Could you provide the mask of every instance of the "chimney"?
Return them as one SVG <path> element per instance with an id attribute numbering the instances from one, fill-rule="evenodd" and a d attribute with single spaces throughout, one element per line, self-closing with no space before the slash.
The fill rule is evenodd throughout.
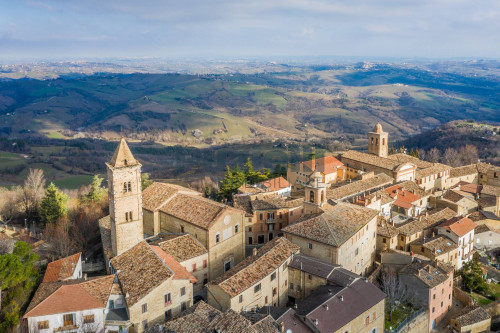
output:
<path id="1" fill-rule="evenodd" d="M 296 302 L 293 306 L 294 309 L 298 309 L 298 305 Z"/>
<path id="2" fill-rule="evenodd" d="M 329 308 L 328 304 L 324 304 L 324 306 L 325 310 L 329 310 Z"/>
<path id="3" fill-rule="evenodd" d="M 314 319 L 313 322 L 315 325 L 319 325 L 317 324 L 319 323 L 317 319 Z"/>
<path id="4" fill-rule="evenodd" d="M 433 266 L 429 265 L 427 267 L 428 272 L 431 273 L 432 271 L 432 267 Z"/>
<path id="5" fill-rule="evenodd" d="M 340 296 L 340 301 L 343 301 L 344 299 L 343 295 Z"/>
<path id="6" fill-rule="evenodd" d="M 286 323 L 282 322 L 280 324 L 280 332 L 284 333 L 285 331 L 285 324 Z"/>
<path id="7" fill-rule="evenodd" d="M 257 248 L 253 248 L 252 252 L 253 256 L 256 256 L 257 254 Z"/>
<path id="8" fill-rule="evenodd" d="M 332 294 L 332 290 L 330 289 L 328 289 L 328 295 L 331 295 Z"/>
<path id="9" fill-rule="evenodd" d="M 87 280 L 87 273 L 84 273 L 83 275 L 83 279 L 86 280 Z"/>

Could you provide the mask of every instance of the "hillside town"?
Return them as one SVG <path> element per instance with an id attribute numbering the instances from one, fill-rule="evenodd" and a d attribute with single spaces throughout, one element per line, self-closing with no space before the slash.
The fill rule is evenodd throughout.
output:
<path id="1" fill-rule="evenodd" d="M 133 333 L 208 333 L 219 332 L 286 333 L 489 332 L 500 313 L 500 167 L 480 162 L 457 167 L 426 161 L 402 152 L 389 154 L 389 134 L 377 123 L 369 134 L 367 152 L 349 150 L 337 156 L 330 155 L 287 165 L 286 175 L 251 184 L 242 185 L 229 201 L 218 202 L 191 188 L 159 181 L 153 182 L 143 189 L 141 165 L 123 137 L 106 166 L 109 214 L 99 219 L 100 244 L 92 250 L 102 254 L 104 264 L 99 271 L 91 268 L 85 253 L 70 253 L 63 257 L 50 259 L 19 325 L 24 332 Z"/>

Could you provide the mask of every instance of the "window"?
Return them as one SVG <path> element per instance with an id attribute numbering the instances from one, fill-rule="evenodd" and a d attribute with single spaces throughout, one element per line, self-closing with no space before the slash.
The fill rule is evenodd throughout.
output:
<path id="1" fill-rule="evenodd" d="M 67 314 L 63 315 L 63 326 L 70 326 L 74 325 L 73 314 Z"/>
<path id="2" fill-rule="evenodd" d="M 268 302 L 268 296 L 266 296 L 265 299 L 265 304 L 269 303 Z"/>
<path id="3" fill-rule="evenodd" d="M 383 243 L 386 243 L 386 238 L 383 238 Z"/>
<path id="4" fill-rule="evenodd" d="M 435 308 L 433 306 L 432 311 L 433 314 L 435 312 Z"/>
<path id="5" fill-rule="evenodd" d="M 44 329 L 48 329 L 49 327 L 49 321 L 47 320 L 45 321 L 39 321 L 37 324 L 37 326 L 39 330 Z"/>
<path id="6" fill-rule="evenodd" d="M 142 313 L 146 313 L 147 311 L 147 303 L 146 303 L 142 305 Z"/>
<path id="7" fill-rule="evenodd" d="M 207 260 L 205 260 L 207 259 L 203 260 L 203 268 L 207 268 Z"/>
<path id="8" fill-rule="evenodd" d="M 243 301 L 243 295 L 239 295 L 239 303 L 242 303 Z"/>
<path id="9" fill-rule="evenodd" d="M 184 233 L 184 226 L 181 226 L 180 229 L 181 233 Z"/>
<path id="10" fill-rule="evenodd" d="M 372 320 L 373 322 L 376 318 L 376 312 L 374 312 L 372 316 Z"/>
<path id="11" fill-rule="evenodd" d="M 443 306 L 443 302 L 441 302 L 441 309 Z"/>
<path id="12" fill-rule="evenodd" d="M 250 232 L 252 232 L 252 227 L 249 227 L 248 230 Z"/>
<path id="13" fill-rule="evenodd" d="M 187 306 L 187 303 L 186 302 L 182 302 L 181 305 L 181 311 L 182 311 L 186 310 Z"/>
<path id="14" fill-rule="evenodd" d="M 172 319 L 172 310 L 170 309 L 171 310 L 167 310 L 165 313 L 165 321 Z"/>
<path id="15" fill-rule="evenodd" d="M 312 280 L 312 275 L 310 274 L 308 274 L 308 279 L 311 280 Z"/>
<path id="16" fill-rule="evenodd" d="M 261 284 L 260 283 L 254 287 L 254 293 L 256 293 L 260 291 L 261 289 Z"/>
<path id="17" fill-rule="evenodd" d="M 294 284 L 292 283 L 290 283 L 290 289 L 293 290 L 294 288 Z"/>
<path id="18" fill-rule="evenodd" d="M 273 288 L 272 294 L 273 294 L 274 297 L 277 293 L 277 288 Z"/>
<path id="19" fill-rule="evenodd" d="M 263 213 L 260 213 L 259 216 L 259 220 L 263 220 Z"/>
<path id="20" fill-rule="evenodd" d="M 125 212 L 126 221 L 132 221 L 133 219 L 132 215 L 132 211 L 128 212 Z"/>
<path id="21" fill-rule="evenodd" d="M 285 280 L 285 286 L 287 286 L 287 280 Z"/>
<path id="22" fill-rule="evenodd" d="M 253 237 L 248 237 L 248 242 L 251 246 L 253 242 Z"/>
<path id="23" fill-rule="evenodd" d="M 94 316 L 93 314 L 91 315 L 84 315 L 83 318 L 83 322 L 86 323 L 94 323 Z"/>
<path id="24" fill-rule="evenodd" d="M 192 263 L 192 272 L 196 272 L 196 266 L 197 266 L 195 262 L 193 265 Z"/>
<path id="25" fill-rule="evenodd" d="M 434 300 L 436 295 L 434 293 L 433 298 Z"/>
<path id="26" fill-rule="evenodd" d="M 219 243 L 220 241 L 220 233 L 217 233 L 216 236 L 216 243 Z"/>
<path id="27" fill-rule="evenodd" d="M 181 296 L 184 296 L 186 294 L 186 290 L 185 287 L 181 287 L 183 288 L 180 288 L 180 292 Z"/>
<path id="28" fill-rule="evenodd" d="M 142 323 L 143 330 L 146 330 L 148 327 L 148 323 L 147 319 L 145 320 L 143 320 Z"/>
<path id="29" fill-rule="evenodd" d="M 235 229 L 235 233 L 238 233 L 239 231 L 239 226 L 237 223 L 234 228 Z"/>
<path id="30" fill-rule="evenodd" d="M 370 318 L 368 315 L 365 319 L 365 325 L 368 326 L 370 322 Z"/>
<path id="31" fill-rule="evenodd" d="M 359 253 L 359 248 L 356 248 L 355 253 L 356 257 Z"/>
<path id="32" fill-rule="evenodd" d="M 165 306 L 170 305 L 171 303 L 171 295 L 172 294 L 168 293 L 164 295 Z"/>
<path id="33" fill-rule="evenodd" d="M 404 236 L 402 236 L 400 237 L 401 241 L 404 241 Z"/>
<path id="34" fill-rule="evenodd" d="M 312 243 L 308 243 L 308 248 L 311 249 L 312 249 Z"/>
<path id="35" fill-rule="evenodd" d="M 131 182 L 129 181 L 130 182 L 125 182 L 124 185 L 124 192 L 129 192 L 133 191 L 131 189 Z"/>
<path id="36" fill-rule="evenodd" d="M 271 281 L 275 280 L 276 278 L 276 272 L 273 272 L 271 275 Z"/>

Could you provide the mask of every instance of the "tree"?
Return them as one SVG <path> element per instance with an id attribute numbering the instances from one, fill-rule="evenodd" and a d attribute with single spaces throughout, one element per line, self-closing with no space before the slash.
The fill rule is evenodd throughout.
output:
<path id="1" fill-rule="evenodd" d="M 13 219 L 19 214 L 20 206 L 20 202 L 22 199 L 22 188 L 18 186 L 10 190 L 4 188 L 0 188 L 0 222 L 5 223 L 9 223 Z"/>
<path id="2" fill-rule="evenodd" d="M 23 192 L 23 202 L 26 215 L 29 218 L 33 218 L 37 217 L 40 203 L 43 197 L 44 192 L 45 180 L 43 170 L 39 169 L 30 169 L 27 177 L 24 183 Z"/>
<path id="3" fill-rule="evenodd" d="M 468 144 L 460 147 L 458 151 L 459 157 L 461 161 L 461 164 L 465 165 L 469 164 L 473 164 L 478 162 L 479 157 L 477 148 L 473 145 Z"/>
<path id="4" fill-rule="evenodd" d="M 43 223 L 53 223 L 57 221 L 62 216 L 66 215 L 67 211 L 67 206 L 68 196 L 58 190 L 52 181 L 46 190 L 45 197 L 42 201 L 40 205 L 40 217 Z"/>
<path id="5" fill-rule="evenodd" d="M 226 166 L 226 172 L 223 179 L 220 183 L 220 185 L 219 196 L 223 199 L 227 199 L 227 200 L 231 199 L 234 192 L 234 177 L 232 171 L 229 166 Z"/>
<path id="6" fill-rule="evenodd" d="M 460 272 L 462 279 L 463 286 L 467 288 L 470 292 L 475 291 L 481 293 L 486 293 L 488 290 L 488 286 L 486 282 L 483 278 L 483 272 L 480 263 L 475 259 L 465 264 Z"/>
<path id="7" fill-rule="evenodd" d="M 285 166 L 281 166 L 281 164 L 276 164 L 272 173 L 272 177 L 279 177 L 281 176 L 286 177 L 287 173 L 287 169 Z"/>
<path id="8" fill-rule="evenodd" d="M 436 163 L 440 160 L 441 155 L 440 151 L 436 148 L 431 148 L 427 154 L 427 159 L 429 162 Z"/>
<path id="9" fill-rule="evenodd" d="M 396 153 L 395 149 L 393 145 L 391 145 L 391 147 L 389 151 L 389 155 L 392 155 Z"/>
<path id="10" fill-rule="evenodd" d="M 50 245 L 51 250 L 53 255 L 59 258 L 69 256 L 73 251 L 73 240 L 70 235 L 70 222 L 65 216 L 61 216 L 55 223 L 51 223 L 46 225 L 43 233 L 45 237 L 45 239 Z"/>
<path id="11" fill-rule="evenodd" d="M 418 148 L 415 148 L 414 155 L 414 157 L 420 159 L 420 154 Z"/>
<path id="12" fill-rule="evenodd" d="M 141 189 L 144 190 L 150 185 L 154 182 L 148 177 L 150 177 L 149 173 L 142 173 L 141 176 Z"/>
<path id="13" fill-rule="evenodd" d="M 402 146 L 398 149 L 398 153 L 405 154 L 406 154 L 407 149 L 405 148 L 407 147 Z"/>
<path id="14" fill-rule="evenodd" d="M 73 222 L 69 233 L 77 250 L 82 252 L 92 247 L 98 240 L 99 229 L 98 220 L 106 215 L 102 206 L 93 202 L 87 203 L 89 204 L 79 206 L 72 219 Z"/>
<path id="15" fill-rule="evenodd" d="M 444 163 L 450 166 L 455 167 L 460 166 L 460 158 L 457 151 L 455 149 L 451 148 L 447 148 L 445 151 L 443 158 L 444 159 Z"/>
<path id="16" fill-rule="evenodd" d="M 413 296 L 404 286 L 400 281 L 398 276 L 394 272 L 390 271 L 386 271 L 382 273 L 381 284 L 381 288 L 386 295 L 385 304 L 386 304 L 386 308 L 389 313 L 390 320 L 392 321 L 392 315 L 394 311 L 399 307 L 408 303 L 411 303 Z"/>
<path id="17" fill-rule="evenodd" d="M 83 202 L 91 202 L 98 203 L 102 201 L 107 191 L 105 188 L 101 187 L 102 182 L 104 179 L 100 177 L 96 173 L 93 177 L 89 192 L 83 197 Z"/>

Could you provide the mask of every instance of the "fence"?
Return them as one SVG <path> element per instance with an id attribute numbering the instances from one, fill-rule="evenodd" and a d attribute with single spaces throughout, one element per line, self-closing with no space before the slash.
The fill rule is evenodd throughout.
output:
<path id="1" fill-rule="evenodd" d="M 398 333 L 404 330 L 406 325 L 409 325 L 411 321 L 412 321 L 417 318 L 417 317 L 423 313 L 425 313 L 425 309 L 423 308 L 422 308 L 417 311 L 413 313 L 409 316 L 396 328 L 392 330 L 385 330 L 385 333 Z"/>

